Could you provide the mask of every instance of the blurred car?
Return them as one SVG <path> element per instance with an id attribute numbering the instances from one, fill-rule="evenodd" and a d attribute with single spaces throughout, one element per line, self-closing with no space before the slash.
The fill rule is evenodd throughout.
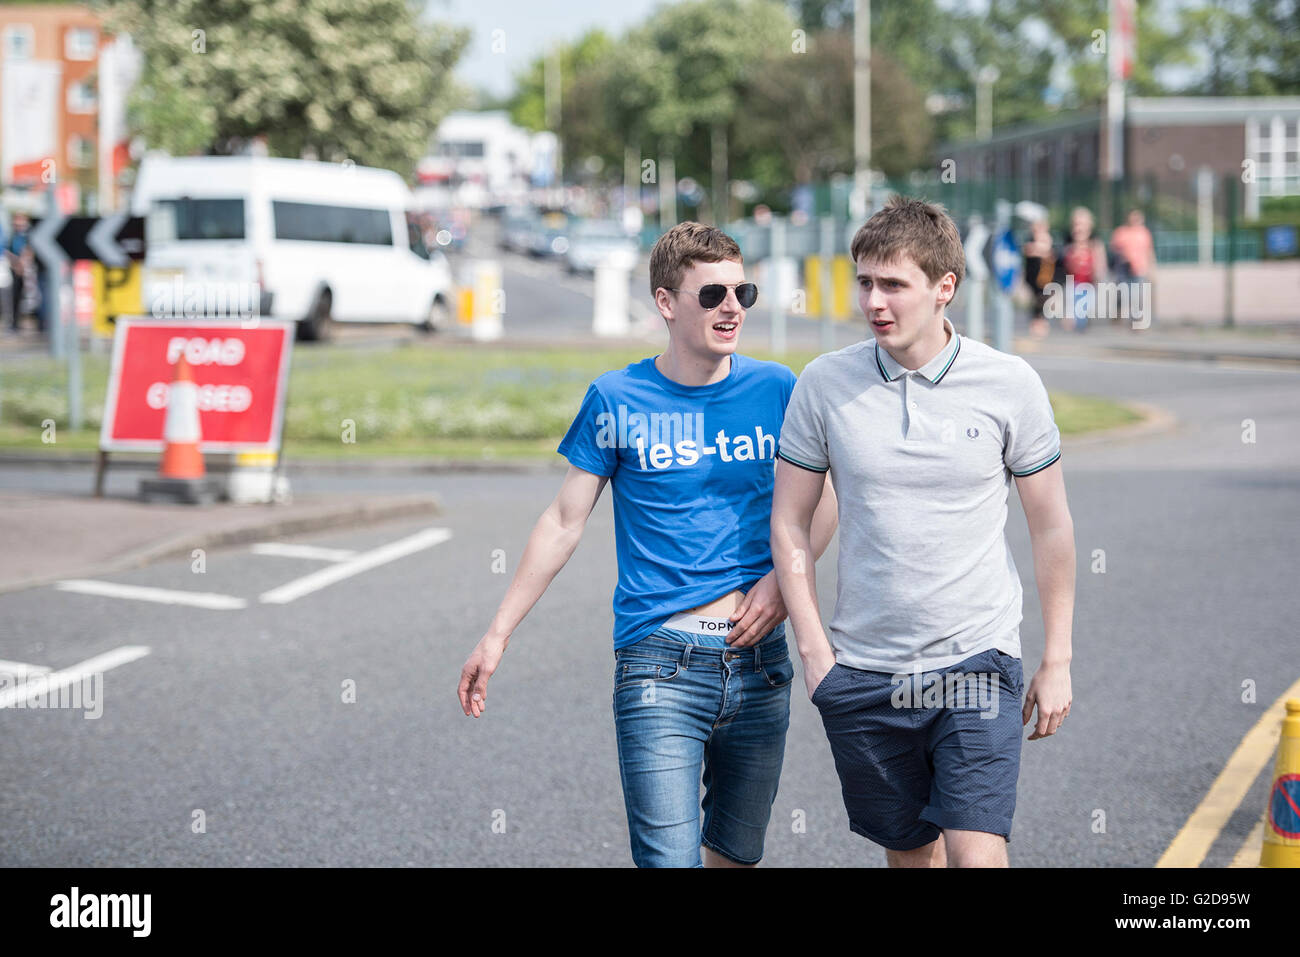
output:
<path id="1" fill-rule="evenodd" d="M 596 266 L 606 262 L 616 263 L 631 268 L 635 262 L 640 248 L 636 238 L 628 234 L 619 223 L 611 221 L 587 220 L 576 224 L 571 233 L 566 260 L 567 269 L 571 273 L 594 273 Z"/>
<path id="2" fill-rule="evenodd" d="M 506 210 L 502 217 L 499 243 L 502 249 L 519 253 L 527 253 L 531 251 L 533 234 L 538 225 L 538 216 L 530 209 L 519 206 Z"/>
<path id="3" fill-rule="evenodd" d="M 563 212 L 554 211 L 543 213 L 531 232 L 530 251 L 534 257 L 564 256 L 568 251 L 570 244 L 568 236 L 570 229 L 568 218 Z"/>

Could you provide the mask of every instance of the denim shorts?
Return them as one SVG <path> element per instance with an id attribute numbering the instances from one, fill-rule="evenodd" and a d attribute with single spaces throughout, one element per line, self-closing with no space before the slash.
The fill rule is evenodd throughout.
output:
<path id="1" fill-rule="evenodd" d="M 755 645 L 737 650 L 694 645 L 690 634 L 664 629 L 615 652 L 613 706 L 621 776 L 633 859 L 638 867 L 701 867 L 701 845 L 737 863 L 750 864 L 761 860 L 771 808 L 777 792 L 789 719 L 789 698 L 794 672 L 782 623 Z"/>
<path id="2" fill-rule="evenodd" d="M 851 830 L 886 848 L 899 851 L 919 848 L 936 840 L 942 829 L 977 830 L 1001 835 L 1009 841 L 1015 802 L 1021 750 L 1022 667 L 1019 659 L 992 648 L 941 670 L 895 675 L 835 665 L 813 692 L 812 701 L 821 714 L 838 773 Z"/>

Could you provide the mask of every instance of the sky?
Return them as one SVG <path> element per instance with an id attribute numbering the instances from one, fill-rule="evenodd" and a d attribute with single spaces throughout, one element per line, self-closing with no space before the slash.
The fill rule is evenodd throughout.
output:
<path id="1" fill-rule="evenodd" d="M 645 18 L 657 4 L 657 0 L 427 0 L 425 18 L 445 21 L 472 28 L 473 33 L 470 45 L 458 65 L 456 73 L 462 82 L 502 95 L 512 92 L 514 77 L 556 40 L 573 40 L 594 26 L 616 35 Z M 494 37 L 500 50 L 494 51 Z"/>
<path id="2" fill-rule="evenodd" d="M 645 18 L 658 4 L 672 0 L 426 0 L 424 17 L 471 27 L 472 39 L 455 72 L 461 81 L 501 97 L 513 92 L 515 76 L 556 40 L 572 41 L 594 26 L 616 36 Z M 988 0 L 940 0 L 941 6 L 979 10 L 986 7 Z M 1059 98 L 1067 81 L 1064 68 L 1052 77 L 1055 89 L 1048 91 L 1049 102 Z M 1185 82 L 1189 74 L 1185 68 L 1170 69 L 1162 77 L 1169 82 Z M 1170 0 L 1160 0 L 1162 10 L 1173 6 Z"/>

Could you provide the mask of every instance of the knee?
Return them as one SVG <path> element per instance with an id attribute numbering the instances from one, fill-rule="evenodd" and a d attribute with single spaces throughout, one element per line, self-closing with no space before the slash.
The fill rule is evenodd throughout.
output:
<path id="1" fill-rule="evenodd" d="M 945 844 L 942 835 L 937 840 L 918 848 L 902 851 L 887 849 L 886 853 L 888 865 L 895 868 L 941 868 L 946 866 L 947 860 Z"/>

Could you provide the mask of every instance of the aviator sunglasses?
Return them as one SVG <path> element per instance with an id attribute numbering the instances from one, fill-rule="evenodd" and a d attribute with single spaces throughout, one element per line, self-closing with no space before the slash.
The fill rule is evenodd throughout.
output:
<path id="1" fill-rule="evenodd" d="M 725 300 L 727 290 L 730 286 L 734 286 L 737 300 L 741 306 L 747 309 L 755 304 L 758 293 L 756 284 L 752 282 L 744 282 L 737 284 L 727 284 L 711 283 L 703 285 L 698 291 L 698 300 L 702 309 L 711 310 L 717 307 Z M 670 287 L 672 291 L 693 292 L 689 290 Z"/>

